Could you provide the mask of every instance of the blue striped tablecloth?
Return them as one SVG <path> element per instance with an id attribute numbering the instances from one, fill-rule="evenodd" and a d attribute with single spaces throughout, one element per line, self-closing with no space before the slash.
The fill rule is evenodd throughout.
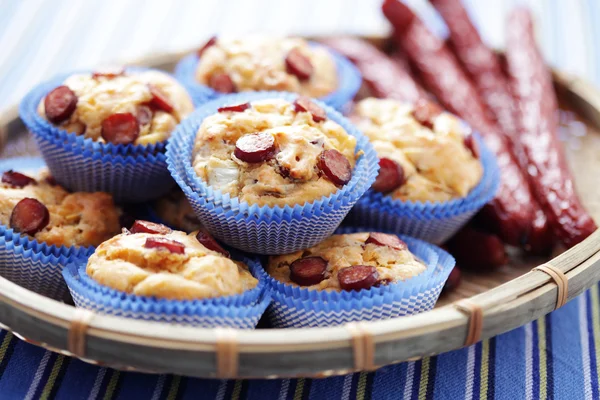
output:
<path id="1" fill-rule="evenodd" d="M 16 339 L 11 333 L 0 331 L 0 399 L 43 398 L 78 399 L 230 399 L 339 399 L 430 399 L 570 399 L 599 399 L 600 321 L 599 287 L 595 287 L 552 314 L 507 333 L 464 349 L 421 360 L 383 368 L 373 373 L 362 373 L 320 380 L 221 381 L 196 379 L 169 375 L 147 375 L 100 368 L 49 352 Z M 240 33 L 258 31 L 271 33 L 322 35 L 344 33 L 367 35 L 384 35 L 389 28 L 379 11 L 379 0 L 189 0 L 103 0 L 0 0 L 0 110 L 14 104 L 37 82 L 59 72 L 135 57 L 154 52 L 180 50 L 196 46 L 214 32 Z M 473 1 L 466 2 L 486 41 L 497 48 L 503 46 L 504 18 L 508 10 L 517 3 L 527 3 L 537 16 L 539 38 L 546 58 L 554 65 L 585 77 L 600 85 L 600 60 L 597 55 L 600 48 L 600 0 Z M 446 35 L 445 25 L 423 0 L 408 1 L 428 22 L 435 32 Z"/>

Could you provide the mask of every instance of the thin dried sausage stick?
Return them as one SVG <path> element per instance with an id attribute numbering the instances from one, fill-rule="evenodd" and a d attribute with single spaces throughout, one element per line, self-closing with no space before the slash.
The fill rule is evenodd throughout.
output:
<path id="1" fill-rule="evenodd" d="M 486 206 L 485 214 L 491 227 L 506 243 L 522 246 L 528 239 L 534 217 L 533 198 L 525 177 L 511 152 L 505 137 L 501 134 L 495 123 L 489 120 L 474 87 L 454 57 L 441 40 L 432 34 L 407 6 L 396 0 L 385 0 L 382 8 L 384 13 L 395 28 L 394 39 L 420 71 L 424 81 L 432 92 L 448 109 L 461 117 L 480 133 L 488 146 L 495 153 L 501 172 L 501 181 L 499 190 L 494 200 Z"/>
<path id="2" fill-rule="evenodd" d="M 524 9 L 518 9 L 510 14 L 508 22 L 508 33 L 506 54 L 513 91 L 521 117 L 520 122 L 521 130 L 520 139 L 529 160 L 528 172 L 531 178 L 532 188 L 557 236 L 566 246 L 570 247 L 582 241 L 596 229 L 596 225 L 581 203 L 575 191 L 573 180 L 568 168 L 565 156 L 557 135 L 557 100 L 553 89 L 551 75 L 537 47 L 531 15 Z"/>

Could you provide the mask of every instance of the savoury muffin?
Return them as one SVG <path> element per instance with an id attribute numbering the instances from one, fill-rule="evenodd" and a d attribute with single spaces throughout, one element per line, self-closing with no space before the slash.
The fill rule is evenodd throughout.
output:
<path id="1" fill-rule="evenodd" d="M 355 153 L 356 139 L 337 123 L 329 119 L 325 111 L 309 99 L 301 96 L 293 102 L 282 99 L 267 99 L 220 107 L 217 113 L 205 118 L 197 132 L 192 155 L 192 163 L 195 174 L 210 186 L 250 204 L 277 206 L 303 204 L 332 194 L 351 180 L 354 166 L 359 155 Z"/>
<path id="2" fill-rule="evenodd" d="M 289 254 L 271 257 L 266 271 L 270 276 L 283 283 L 301 286 L 316 290 L 330 290 L 335 291 L 368 289 L 374 286 L 379 286 L 406 280 L 422 273 L 427 269 L 426 265 L 409 251 L 407 245 L 395 235 L 375 232 L 362 232 L 346 234 L 334 235 L 314 247 Z"/>
<path id="3" fill-rule="evenodd" d="M 19 233 L 26 234 L 40 242 L 59 247 L 84 246 L 96 246 L 120 232 L 121 228 L 119 220 L 121 212 L 119 208 L 115 206 L 112 196 L 104 192 L 87 193 L 83 192 L 69 193 L 62 187 L 56 184 L 50 176 L 44 173 L 37 179 L 14 171 L 6 171 L 2 176 L 2 182 L 0 186 L 0 223 Z"/>
<path id="4" fill-rule="evenodd" d="M 335 62 L 329 52 L 322 46 L 310 46 L 305 40 L 298 38 L 278 38 L 254 36 L 242 38 L 212 38 L 198 51 L 199 61 L 195 72 L 196 81 L 221 93 L 267 90 L 285 91 L 297 93 L 310 97 L 323 97 L 335 91 L 338 86 Z"/>
<path id="5" fill-rule="evenodd" d="M 368 98 L 356 104 L 353 117 L 357 127 L 368 136 L 380 159 L 380 170 L 378 178 L 372 186 L 373 190 L 387 194 L 394 199 L 424 202 L 444 202 L 457 198 L 464 198 L 481 180 L 483 173 L 478 146 L 470 132 L 458 118 L 449 113 L 441 111 L 435 104 L 423 101 L 413 105 L 390 99 L 380 99 Z"/>
<path id="6" fill-rule="evenodd" d="M 59 86 L 50 91 L 39 103 L 38 113 L 48 121 L 66 131 L 103 143 L 143 145 L 158 143 L 167 139 L 177 124 L 193 110 L 192 100 L 183 87 L 175 80 L 166 74 L 155 70 L 120 70 L 75 74 L 70 76 Z"/>
<path id="7" fill-rule="evenodd" d="M 86 272 L 95 281 L 116 290 L 142 296 L 180 300 L 205 299 L 240 294 L 257 286 L 258 280 L 252 276 L 245 264 L 230 259 L 228 253 L 211 237 L 204 232 L 186 233 L 172 230 L 166 226 L 145 221 L 136 221 L 131 229 L 101 244 L 88 260 Z"/>

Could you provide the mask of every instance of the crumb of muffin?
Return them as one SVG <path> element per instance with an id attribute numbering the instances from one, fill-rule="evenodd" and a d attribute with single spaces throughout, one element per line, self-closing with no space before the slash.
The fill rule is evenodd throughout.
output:
<path id="1" fill-rule="evenodd" d="M 161 142 L 169 138 L 176 125 L 184 119 L 194 108 L 191 98 L 181 85 L 165 73 L 150 70 L 140 72 L 109 74 L 96 73 L 76 74 L 66 78 L 61 87 L 66 87 L 65 93 L 56 95 L 58 98 L 54 104 L 49 97 L 53 96 L 53 90 L 38 105 L 39 114 L 64 130 L 104 143 L 108 142 L 129 143 L 136 145 L 145 145 Z M 130 120 L 113 123 L 112 128 L 115 133 L 108 132 L 107 122 L 113 115 L 128 116 Z M 71 96 L 74 102 L 72 108 L 68 110 L 60 109 L 61 101 L 66 96 Z M 122 135 L 126 128 L 131 131 L 126 139 L 114 135 Z M 51 110 L 45 109 L 48 104 L 52 106 Z M 130 122 L 125 128 L 125 122 Z M 57 107 L 61 112 L 57 114 Z M 50 116 L 49 111 L 53 112 Z"/>
<path id="2" fill-rule="evenodd" d="M 232 260 L 219 252 L 208 249 L 196 239 L 196 232 L 189 235 L 177 230 L 164 234 L 125 232 L 102 243 L 88 261 L 86 269 L 87 274 L 98 283 L 120 291 L 142 296 L 153 296 L 160 298 L 182 300 L 203 299 L 240 294 L 255 287 L 259 282 L 252 276 L 244 263 Z"/>
<path id="3" fill-rule="evenodd" d="M 224 86 L 229 91 L 247 91 L 270 90 L 294 92 L 311 97 L 323 97 L 336 90 L 338 83 L 335 63 L 331 55 L 323 46 L 310 46 L 305 40 L 298 38 L 277 38 L 257 36 L 240 38 L 221 38 L 211 39 L 210 46 L 204 47 L 195 73 L 197 81 L 218 90 L 223 86 L 217 82 L 227 76 L 232 86 Z M 220 76 L 215 85 L 215 76 Z"/>
<path id="4" fill-rule="evenodd" d="M 401 172 L 396 185 L 383 185 L 387 193 L 395 199 L 404 200 L 441 202 L 466 196 L 481 180 L 483 173 L 483 167 L 476 151 L 469 148 L 468 143 L 470 132 L 458 118 L 448 112 L 434 111 L 421 112 L 413 105 L 390 99 L 380 99 L 368 98 L 357 103 L 354 111 L 353 120 L 358 128 L 368 136 L 380 159 L 390 160 L 398 166 Z M 428 107 L 422 105 L 416 107 Z M 382 167 L 380 173 L 384 172 Z"/>
<path id="5" fill-rule="evenodd" d="M 359 283 L 361 288 L 366 288 L 393 283 L 404 280 L 423 273 L 427 267 L 409 251 L 405 244 L 397 236 L 379 233 L 361 232 L 362 233 L 334 235 L 314 247 L 289 254 L 270 257 L 267 269 L 268 274 L 279 281 L 287 284 L 303 286 L 313 290 L 332 290 L 336 291 L 347 290 L 344 286 L 344 278 L 340 279 L 340 272 L 356 266 L 368 267 L 373 271 L 372 276 L 364 276 L 365 280 Z M 293 276 L 293 264 L 306 259 L 323 263 L 322 274 L 317 277 L 301 276 L 302 281 Z M 314 275 L 314 270 L 309 272 Z"/>
<path id="6" fill-rule="evenodd" d="M 205 118 L 197 132 L 192 158 L 193 167 L 197 175 L 211 186 L 251 204 L 274 206 L 304 204 L 334 193 L 350 179 L 357 157 L 355 153 L 356 139 L 335 122 L 327 118 L 322 109 L 312 102 L 301 105 L 280 99 L 270 99 L 253 102 L 241 112 L 223 111 Z"/>

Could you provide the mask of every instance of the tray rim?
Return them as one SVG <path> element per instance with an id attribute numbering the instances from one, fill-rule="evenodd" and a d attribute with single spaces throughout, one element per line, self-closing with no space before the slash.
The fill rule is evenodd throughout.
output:
<path id="1" fill-rule="evenodd" d="M 213 378 L 239 378 L 327 377 L 358 371 L 355 356 L 357 343 L 347 325 L 337 327 L 235 331 L 236 363 L 234 370 L 219 371 L 218 366 L 223 330 L 173 326 L 165 323 L 149 322 L 95 314 L 87 327 L 83 355 L 69 350 L 68 336 L 70 327 L 77 318 L 75 308 L 32 292 L 0 277 L 0 327 L 11 331 L 18 337 L 42 347 L 95 364 L 119 369 Z M 374 363 L 377 367 L 437 354 L 462 347 L 468 330 L 468 318 L 452 304 L 423 313 L 390 320 L 361 322 L 361 326 L 368 331 L 374 346 Z M 483 340 L 513 329 L 553 311 L 558 290 L 549 276 L 538 271 L 530 271 L 512 280 L 468 299 L 483 307 Z M 563 271 L 569 279 L 569 301 L 600 281 L 600 231 L 596 231 L 583 242 L 547 262 Z M 561 97 L 567 97 L 576 111 L 600 129 L 600 92 L 584 79 L 555 70 L 554 80 Z M 188 52 L 174 52 L 143 57 L 127 64 L 142 64 L 160 67 L 171 63 Z M 0 115 L 0 143 L 6 141 L 5 126 L 20 124 L 17 106 L 12 106 Z"/>

